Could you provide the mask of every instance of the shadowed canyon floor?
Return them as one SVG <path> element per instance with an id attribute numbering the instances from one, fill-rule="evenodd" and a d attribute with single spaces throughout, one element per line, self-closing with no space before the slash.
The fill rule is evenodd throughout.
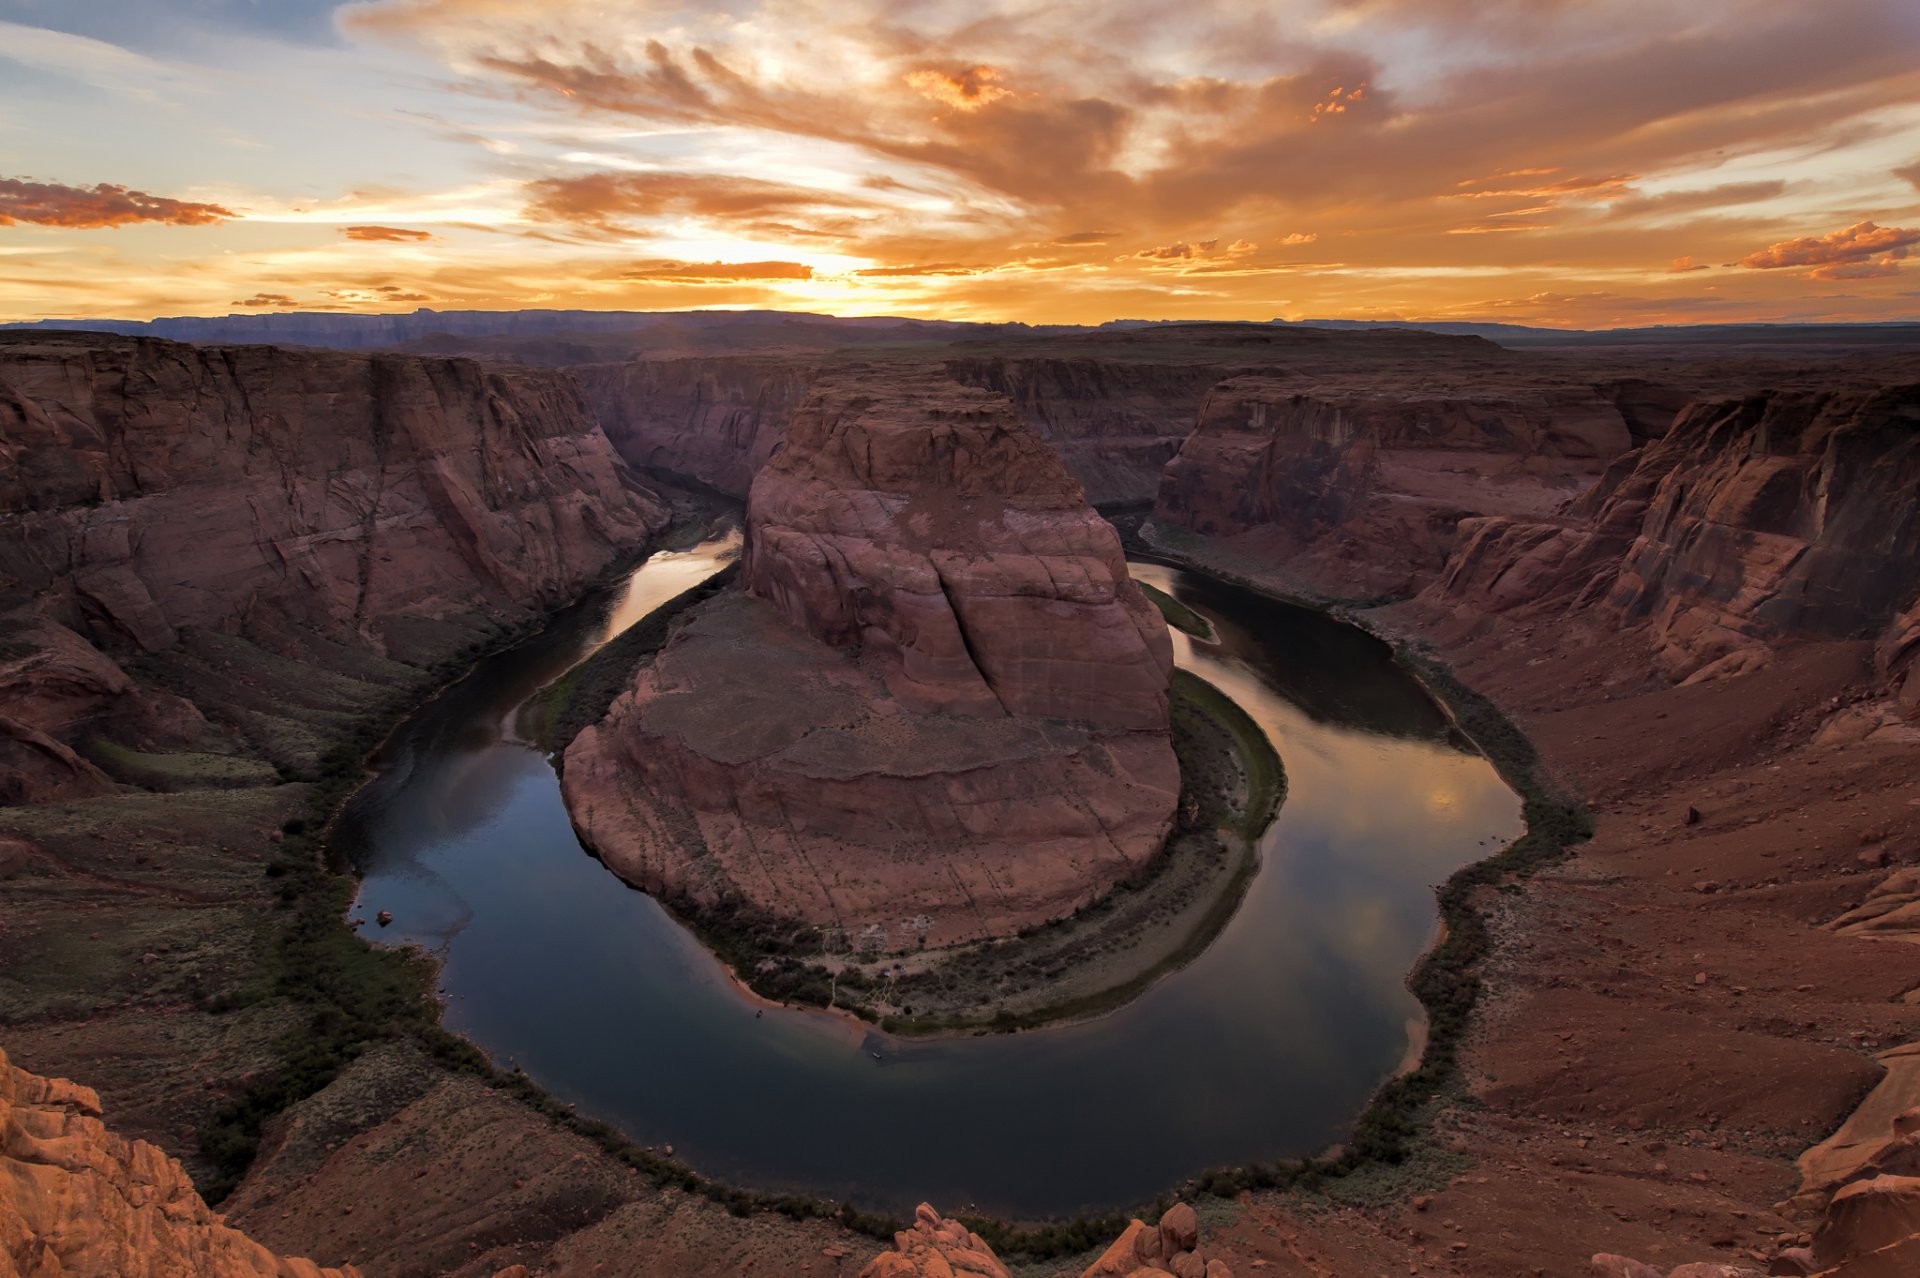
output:
<path id="1" fill-rule="evenodd" d="M 1201 1203 L 1206 1259 L 1240 1274 L 1580 1274 L 1595 1252 L 1657 1265 L 1899 1274 L 1916 1226 L 1903 1115 L 1919 1098 L 1903 1047 L 1914 1039 L 1920 949 L 1908 944 L 1920 858 L 1914 652 L 1913 357 L 1541 356 L 1448 347 L 1438 357 L 1473 365 L 1443 395 L 1417 391 L 1418 345 L 1370 333 L 1351 344 L 1305 339 L 1346 362 L 1331 374 L 1238 327 L 1016 344 L 942 358 L 960 381 L 1008 395 L 1091 490 L 1103 421 L 1116 438 L 1114 492 L 1161 504 L 1148 531 L 1158 544 L 1240 578 L 1350 599 L 1425 591 L 1364 619 L 1429 646 L 1469 684 L 1497 699 L 1593 806 L 1596 836 L 1570 861 L 1526 881 L 1478 888 L 1495 942 L 1459 1090 L 1439 1104 L 1432 1136 L 1408 1166 L 1289 1193 Z M 8 746 L 36 804 L 0 810 L 0 1017 L 18 1065 L 99 1087 L 114 1129 L 182 1155 L 203 1184 L 226 1166 L 200 1139 L 210 1120 L 274 1093 L 294 1050 L 348 1027 L 361 1037 L 263 1120 L 259 1156 L 229 1202 L 230 1217 L 274 1253 L 353 1264 L 369 1275 L 482 1275 L 524 1263 L 535 1274 L 857 1272 L 880 1248 L 844 1223 L 760 1214 L 742 1220 L 697 1193 L 661 1187 L 509 1081 L 453 1067 L 461 1058 L 440 1037 L 381 1028 L 426 985 L 399 957 L 333 951 L 343 897 L 303 868 L 315 851 L 307 822 L 338 797 L 368 740 L 353 737 L 475 649 L 496 643 L 666 523 L 666 503 L 645 494 L 564 382 L 466 364 L 36 336 L 0 420 L 21 486 L 5 496 Z M 222 483 L 264 504 L 277 531 L 242 558 L 254 566 L 181 584 L 118 538 L 166 471 L 113 460 L 140 441 L 258 433 L 264 447 Z M 341 452 L 287 450 L 297 412 L 264 408 L 290 377 L 366 383 L 370 426 Z M 76 408 L 47 390 L 45 343 L 55 342 L 60 398 L 78 378 L 198 404 L 124 418 Z M 1114 363 L 1157 370 L 1105 402 L 1128 401 L 1159 423 L 1129 426 L 1109 409 L 1068 410 Z M 418 628 L 359 626 L 354 601 L 387 588 Z M 706 463 L 663 435 L 649 466 L 697 476 Z M 750 477 L 758 426 L 712 455 Z M 1000 1262 L 1032 1272 L 1079 1274 L 1100 1257 Z M 452 476 L 438 493 L 381 478 L 389 467 Z M 700 423 L 663 398 L 688 441 L 719 447 Z M 530 559 L 499 541 L 501 528 L 538 528 Z M 248 398 L 162 392 L 225 385 L 235 367 Z M 340 606 L 296 611 L 308 581 Z M 1234 490 L 1219 478 L 1241 465 L 1263 478 Z M 230 492 L 207 508 L 252 518 Z"/>

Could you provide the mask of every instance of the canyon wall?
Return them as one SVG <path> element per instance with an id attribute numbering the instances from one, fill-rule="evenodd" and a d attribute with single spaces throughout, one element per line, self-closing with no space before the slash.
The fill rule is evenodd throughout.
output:
<path id="1" fill-rule="evenodd" d="M 1194 414 L 1209 388 L 1223 376 L 1221 368 L 1201 364 L 1059 355 L 1027 358 L 1008 356 L 960 356 L 944 361 L 945 371 L 957 382 L 1002 394 L 1013 403 L 1031 432 L 1054 446 L 1093 504 L 1130 503 L 1151 500 L 1161 472 L 1191 429 Z"/>
<path id="2" fill-rule="evenodd" d="M 936 370 L 858 369 L 818 382 L 796 414 L 784 447 L 754 481 L 743 593 L 720 597 L 686 621 L 600 724 L 583 732 L 565 753 L 564 787 L 575 824 L 612 869 L 636 884 L 704 906 L 736 899 L 764 911 L 841 929 L 866 948 L 905 948 L 1008 934 L 1086 904 L 1154 856 L 1170 828 L 1179 782 L 1167 726 L 1171 647 L 1162 620 L 1128 578 L 1116 533 L 1090 509 L 1058 458 L 1026 431 L 1004 397 L 950 382 Z"/>
<path id="3" fill-rule="evenodd" d="M 755 474 L 780 442 L 790 414 L 804 396 L 815 369 L 812 363 L 771 354 L 763 358 L 695 357 L 581 365 L 570 368 L 612 444 L 630 465 L 689 479 L 736 498 L 744 498 Z"/>
<path id="4" fill-rule="evenodd" d="M 1617 404 L 1592 386 L 1512 368 L 1504 376 L 1465 380 L 1436 369 L 1359 378 L 1237 377 L 1212 386 L 1199 410 L 1196 426 L 1162 475 L 1153 516 L 1155 524 L 1224 538 L 1246 535 L 1264 558 L 1290 560 L 1293 571 L 1331 594 L 1411 593 L 1437 578 L 1453 549 L 1460 520 L 1475 514 L 1547 515 L 1634 444 L 1634 434 Z"/>
<path id="5" fill-rule="evenodd" d="M 77 334 L 0 334 L 0 752 L 19 779 L 0 800 L 45 798 L 91 780 L 62 742 L 76 725 L 136 693 L 116 662 L 169 649 L 188 631 L 275 632 L 290 628 L 405 660 L 438 655 L 472 637 L 448 621 L 524 619 L 575 594 L 616 557 L 665 524 L 668 512 L 618 458 L 571 381 L 559 373 L 487 368 L 470 361 L 248 347 L 200 348 L 156 340 Z M 142 692 L 134 718 L 193 717 L 192 707 Z"/>
<path id="6" fill-rule="evenodd" d="M 1461 550 L 1430 594 L 1432 602 L 1483 613 L 1529 608 L 1586 611 L 1623 626 L 1647 625 L 1663 670 L 1676 680 L 1730 673 L 1764 662 L 1770 638 L 1785 635 L 1880 639 L 1883 671 L 1903 680 L 1914 650 L 1912 610 L 1920 593 L 1920 385 L 1849 391 L 1783 391 L 1689 407 L 1666 437 L 1618 460 L 1599 482 L 1553 519 L 1485 518 L 1463 524 Z"/>
<path id="7" fill-rule="evenodd" d="M 323 1269 L 305 1259 L 279 1257 L 227 1224 L 200 1199 L 180 1164 L 146 1141 L 124 1139 L 105 1128 L 96 1092 L 62 1079 L 44 1078 L 14 1067 L 0 1050 L 0 1273 L 28 1278 L 342 1278 L 360 1278 L 353 1266 Z"/>
<path id="8" fill-rule="evenodd" d="M 745 497 L 757 471 L 783 438 L 789 417 L 817 378 L 843 376 L 847 357 L 825 352 L 810 356 L 773 352 L 757 355 L 641 359 L 570 366 L 615 448 L 633 466 L 689 479 L 735 497 Z M 1093 504 L 1150 501 L 1163 468 L 1192 427 L 1194 413 L 1209 387 L 1224 375 L 1219 366 L 1143 359 L 1114 360 L 1088 356 L 1018 356 L 970 353 L 941 361 L 948 378 L 1006 396 L 1034 436 L 1052 445 Z"/>

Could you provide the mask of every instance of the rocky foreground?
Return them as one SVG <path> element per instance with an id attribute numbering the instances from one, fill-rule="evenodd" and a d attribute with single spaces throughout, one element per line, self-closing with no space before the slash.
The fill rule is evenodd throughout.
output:
<path id="1" fill-rule="evenodd" d="M 737 899 L 766 914 L 842 929 L 857 949 L 901 950 L 1009 934 L 1081 907 L 1153 858 L 1170 829 L 1180 782 L 1167 728 L 1171 648 L 1163 621 L 1127 575 L 1117 534 L 1091 510 L 1056 456 L 1026 431 L 1004 397 L 953 383 L 938 371 L 868 371 L 817 384 L 795 413 L 782 448 L 753 483 L 742 594 L 716 599 L 680 628 L 599 725 L 582 733 L 565 753 L 564 788 L 575 824 L 608 865 L 631 882 L 702 907 Z"/>
<path id="2" fill-rule="evenodd" d="M 96 1092 L 65 1080 L 43 1078 L 15 1068 L 0 1051 L 0 1276 L 15 1278 L 361 1278 L 352 1266 L 324 1269 L 304 1259 L 279 1257 L 224 1223 L 200 1198 L 179 1163 L 145 1141 L 124 1139 L 105 1128 Z"/>

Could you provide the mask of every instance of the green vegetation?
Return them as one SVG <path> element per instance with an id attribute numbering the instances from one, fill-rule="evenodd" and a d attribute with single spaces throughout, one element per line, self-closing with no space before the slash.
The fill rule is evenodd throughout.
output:
<path id="1" fill-rule="evenodd" d="M 1272 822 L 1286 796 L 1287 782 L 1283 763 L 1265 731 L 1227 694 L 1188 670 L 1176 670 L 1172 684 L 1172 712 L 1176 721 L 1188 714 L 1203 715 L 1230 734 L 1246 781 L 1238 812 L 1214 813 L 1219 823 L 1231 825 L 1244 840 L 1255 840 Z"/>
<path id="2" fill-rule="evenodd" d="M 197 788 L 236 788 L 277 784 L 281 779 L 278 769 L 266 761 L 252 756 L 189 752 L 141 752 L 97 737 L 84 744 L 82 753 L 116 780 L 163 792 Z"/>
<path id="3" fill-rule="evenodd" d="M 1211 624 L 1205 617 L 1156 586 L 1142 581 L 1135 581 L 1137 585 L 1150 601 L 1154 603 L 1169 624 L 1186 633 L 1207 642 L 1215 642 L 1217 637 Z"/>
<path id="4" fill-rule="evenodd" d="M 737 561 L 662 605 L 545 688 L 523 711 L 522 730 L 555 752 L 561 751 L 586 727 L 603 719 L 614 700 L 631 685 L 635 668 L 662 648 L 674 625 L 686 611 L 729 587 L 740 575 Z"/>

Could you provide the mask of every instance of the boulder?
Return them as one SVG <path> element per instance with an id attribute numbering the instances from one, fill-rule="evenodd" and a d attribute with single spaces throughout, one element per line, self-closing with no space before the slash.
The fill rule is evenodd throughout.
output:
<path id="1" fill-rule="evenodd" d="M 37 1076 L 17 1068 L 0 1051 L 0 1256 L 23 1274 L 53 1278 L 243 1278 L 361 1278 L 355 1267 L 323 1268 L 303 1259 L 279 1257 L 222 1221 L 197 1194 L 181 1165 L 145 1141 L 126 1141 L 104 1125 L 97 1093 L 69 1081 Z"/>

